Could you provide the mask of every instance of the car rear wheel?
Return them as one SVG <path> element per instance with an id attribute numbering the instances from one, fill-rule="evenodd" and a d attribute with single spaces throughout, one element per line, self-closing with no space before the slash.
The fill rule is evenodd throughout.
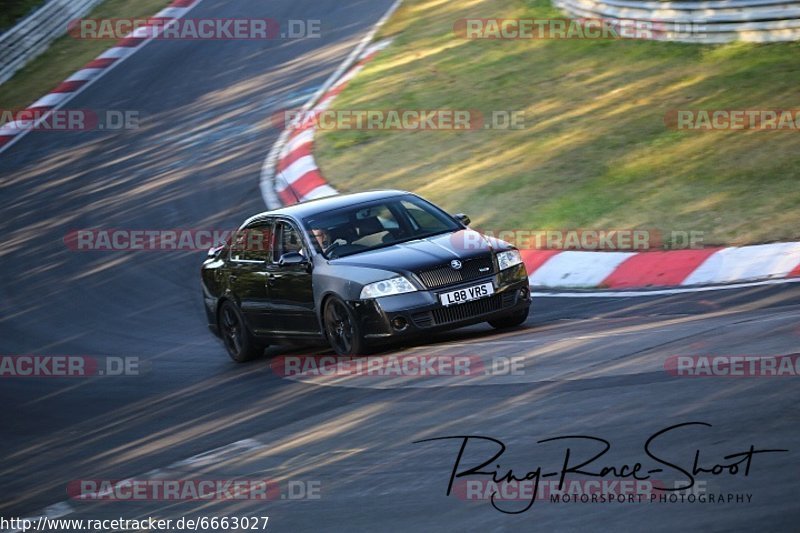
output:
<path id="1" fill-rule="evenodd" d="M 255 339 L 245 324 L 243 317 L 237 306 L 229 300 L 225 300 L 220 308 L 219 315 L 219 330 L 224 343 L 230 357 L 237 363 L 242 363 L 253 359 L 263 354 L 263 352 L 266 346 Z"/>
<path id="2" fill-rule="evenodd" d="M 331 346 L 338 355 L 359 355 L 365 353 L 366 347 L 357 321 L 353 313 L 343 301 L 336 297 L 331 297 L 326 301 L 323 312 L 323 319 L 326 336 Z"/>
<path id="3" fill-rule="evenodd" d="M 488 322 L 491 326 L 497 329 L 504 329 L 518 326 L 522 324 L 527 320 L 529 313 L 529 309 L 527 306 L 525 309 L 515 314 L 498 319 L 492 320 Z"/>

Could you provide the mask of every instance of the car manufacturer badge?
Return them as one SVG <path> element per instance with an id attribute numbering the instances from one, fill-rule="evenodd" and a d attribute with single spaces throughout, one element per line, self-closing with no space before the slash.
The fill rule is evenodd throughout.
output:
<path id="1" fill-rule="evenodd" d="M 458 260 L 453 260 L 450 262 L 450 266 L 454 269 L 459 271 L 462 267 L 462 262 Z"/>

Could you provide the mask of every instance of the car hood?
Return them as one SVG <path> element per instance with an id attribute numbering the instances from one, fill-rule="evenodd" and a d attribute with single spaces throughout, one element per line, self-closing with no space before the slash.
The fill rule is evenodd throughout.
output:
<path id="1" fill-rule="evenodd" d="M 333 265 L 342 265 L 384 269 L 394 271 L 408 270 L 412 271 L 440 265 L 454 259 L 463 260 L 481 256 L 485 256 L 494 250 L 510 248 L 508 243 L 487 238 L 481 234 L 472 230 L 468 229 L 400 243 L 389 246 L 336 259 L 329 261 Z"/>

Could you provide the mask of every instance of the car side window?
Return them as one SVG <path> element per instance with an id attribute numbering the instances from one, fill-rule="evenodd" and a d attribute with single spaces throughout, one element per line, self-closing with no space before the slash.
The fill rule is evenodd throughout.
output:
<path id="1" fill-rule="evenodd" d="M 237 231 L 232 241 L 230 258 L 234 261 L 259 262 L 264 262 L 270 257 L 273 229 L 274 225 L 272 221 L 262 221 L 251 224 L 247 227 Z"/>
<path id="2" fill-rule="evenodd" d="M 295 252 L 305 254 L 301 237 L 299 232 L 290 224 L 286 222 L 279 222 L 276 227 L 274 243 L 271 256 L 273 263 L 277 263 L 283 255 L 291 252 Z"/>

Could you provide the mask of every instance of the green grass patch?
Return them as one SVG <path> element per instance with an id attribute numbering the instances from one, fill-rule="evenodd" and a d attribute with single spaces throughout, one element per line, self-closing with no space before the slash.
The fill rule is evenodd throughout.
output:
<path id="1" fill-rule="evenodd" d="M 117 40 L 79 40 L 65 34 L 54 41 L 46 51 L 15 74 L 11 79 L 0 85 L 0 109 L 23 109 L 51 90 L 81 67 L 115 44 Z M 147 17 L 153 15 L 169 4 L 171 0 L 107 0 L 94 8 L 86 18 L 112 18 Z"/>
<path id="2" fill-rule="evenodd" d="M 493 0 L 407 0 L 380 33 L 396 40 L 363 71 L 334 102 L 334 109 L 434 109 L 438 108 L 524 111 L 525 128 L 517 131 L 323 131 L 318 136 L 315 156 L 331 184 L 345 192 L 386 186 L 416 191 L 450 210 L 468 212 L 476 226 L 489 229 L 638 228 L 705 231 L 706 244 L 741 244 L 800 239 L 800 131 L 676 131 L 665 126 L 665 113 L 675 109 L 798 109 L 797 82 L 800 77 L 800 43 L 701 45 L 644 41 L 464 40 L 453 34 L 453 23 L 462 18 L 541 18 L 565 16 L 545 1 Z"/>

